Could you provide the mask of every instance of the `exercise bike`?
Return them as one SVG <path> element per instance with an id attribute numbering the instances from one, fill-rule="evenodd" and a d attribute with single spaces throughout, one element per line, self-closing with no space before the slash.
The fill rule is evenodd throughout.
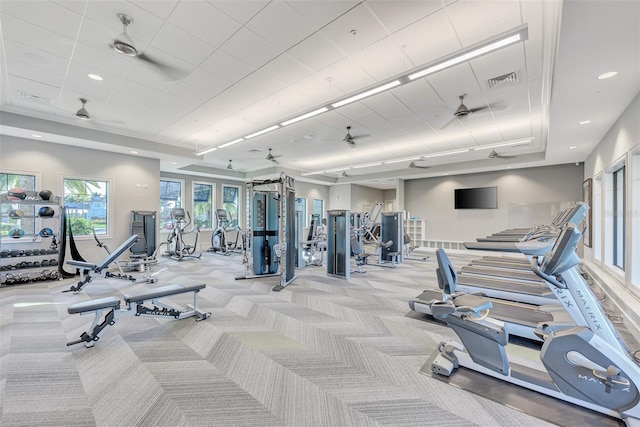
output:
<path id="1" fill-rule="evenodd" d="M 226 209 L 216 209 L 216 216 L 217 224 L 211 238 L 211 247 L 209 251 L 226 255 L 230 255 L 232 253 L 240 253 L 243 248 L 243 244 L 244 236 L 241 229 L 238 225 L 234 226 L 230 226 L 231 222 L 232 222 L 227 213 Z M 227 238 L 229 232 L 235 232 L 235 240 L 229 239 Z"/>
<path id="2" fill-rule="evenodd" d="M 171 233 L 169 234 L 165 243 L 168 249 L 166 253 L 174 259 L 181 261 L 186 258 L 194 258 L 199 259 L 203 253 L 197 252 L 199 231 L 199 227 L 192 227 L 190 231 L 186 229 L 192 222 L 189 212 L 182 208 L 174 208 L 171 210 L 172 222 L 172 226 Z M 183 237 L 188 234 L 195 234 L 195 238 L 193 244 L 187 244 Z"/>
<path id="3" fill-rule="evenodd" d="M 507 382 L 611 416 L 621 419 L 629 426 L 640 426 L 640 367 L 629 352 L 624 342 L 602 309 L 598 300 L 584 281 L 577 267 L 580 260 L 575 250 L 582 234 L 575 225 L 569 223 L 560 235 L 552 251 L 539 260 L 537 256 L 532 259 L 531 268 L 540 277 L 546 280 L 549 287 L 575 320 L 578 326 L 548 333 L 541 324 L 535 331 L 544 341 L 539 356 L 542 364 L 535 368 L 523 366 L 510 360 L 506 352 L 509 336 L 503 322 L 490 318 L 492 303 L 482 296 L 454 292 L 457 276 L 443 249 L 437 251 L 438 268 L 437 273 L 439 286 L 443 291 L 443 299 L 430 302 L 433 316 L 446 322 L 455 332 L 462 342 L 442 342 L 431 364 L 431 370 L 434 375 L 451 376 L 454 370 L 461 366 Z"/>

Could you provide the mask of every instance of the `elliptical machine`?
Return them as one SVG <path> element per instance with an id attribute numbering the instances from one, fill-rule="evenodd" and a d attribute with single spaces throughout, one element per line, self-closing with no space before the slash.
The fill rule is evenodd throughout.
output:
<path id="1" fill-rule="evenodd" d="M 167 239 L 167 252 L 172 258 L 180 261 L 186 258 L 200 258 L 202 253 L 197 251 L 199 231 L 199 227 L 194 227 L 190 230 L 186 230 L 192 221 L 189 212 L 182 208 L 174 208 L 171 210 L 172 222 L 172 229 Z M 187 244 L 184 239 L 184 235 L 195 233 L 195 238 L 193 244 Z"/>
<path id="2" fill-rule="evenodd" d="M 211 247 L 209 251 L 226 255 L 230 255 L 232 253 L 238 253 L 242 251 L 244 235 L 242 235 L 242 231 L 239 225 L 231 226 L 232 221 L 229 217 L 226 209 L 216 209 L 216 216 L 217 224 L 211 238 Z M 235 232 L 235 240 L 228 239 L 226 235 L 230 232 Z"/>
<path id="3" fill-rule="evenodd" d="M 509 335 L 503 323 L 490 317 L 492 302 L 478 295 L 455 293 L 456 277 L 455 270 L 442 249 L 437 251 L 438 269 L 438 281 L 446 298 L 430 302 L 433 316 L 446 322 L 455 332 L 463 343 L 442 342 L 431 366 L 432 374 L 449 376 L 460 366 L 620 419 L 630 426 L 640 426 L 640 368 L 630 354 L 624 342 L 603 311 L 599 302 L 584 281 L 576 267 L 580 261 L 575 249 L 582 235 L 575 225 L 569 224 L 561 233 L 553 249 L 541 261 L 536 255 L 531 262 L 531 268 L 537 275 L 546 280 L 550 288 L 576 321 L 578 326 L 548 333 L 542 327 L 536 331 L 544 341 L 540 354 L 541 365 L 534 369 L 510 361 L 506 352 Z"/>

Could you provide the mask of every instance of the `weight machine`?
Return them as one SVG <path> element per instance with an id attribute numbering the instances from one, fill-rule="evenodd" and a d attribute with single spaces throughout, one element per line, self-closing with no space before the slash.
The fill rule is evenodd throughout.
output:
<path id="1" fill-rule="evenodd" d="M 280 291 L 295 279 L 295 250 L 297 237 L 295 231 L 295 200 L 294 179 L 282 173 L 278 179 L 254 180 L 246 183 L 246 217 L 245 242 L 243 262 L 246 273 L 235 280 L 275 276 L 280 276 L 280 284 L 274 287 L 273 291 Z"/>

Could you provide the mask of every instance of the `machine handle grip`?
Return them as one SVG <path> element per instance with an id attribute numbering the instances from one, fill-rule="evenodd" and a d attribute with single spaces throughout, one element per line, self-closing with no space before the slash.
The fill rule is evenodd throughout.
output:
<path id="1" fill-rule="evenodd" d="M 538 263 L 538 257 L 540 256 L 536 255 L 532 257 L 530 264 L 532 271 L 538 276 L 547 281 L 558 288 L 562 289 L 566 289 L 567 285 L 557 280 L 555 277 L 548 275 L 542 271 Z"/>

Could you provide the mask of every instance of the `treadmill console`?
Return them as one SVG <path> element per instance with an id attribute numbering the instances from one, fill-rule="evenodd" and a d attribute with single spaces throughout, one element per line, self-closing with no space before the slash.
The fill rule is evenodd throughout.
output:
<path id="1" fill-rule="evenodd" d="M 590 208 L 588 204 L 584 202 L 578 202 L 570 211 L 570 213 L 566 220 L 567 223 L 579 224 L 583 222 L 586 217 L 588 212 Z"/>
<path id="2" fill-rule="evenodd" d="M 223 221 L 228 220 L 227 212 L 226 209 L 216 209 L 216 215 L 218 216 L 219 220 Z"/>
<path id="3" fill-rule="evenodd" d="M 582 235 L 575 224 L 570 223 L 566 226 L 557 239 L 555 244 L 551 252 L 545 255 L 542 266 L 542 272 L 547 275 L 551 276 L 555 276 L 579 264 L 580 259 L 576 251 L 577 245 Z"/>

